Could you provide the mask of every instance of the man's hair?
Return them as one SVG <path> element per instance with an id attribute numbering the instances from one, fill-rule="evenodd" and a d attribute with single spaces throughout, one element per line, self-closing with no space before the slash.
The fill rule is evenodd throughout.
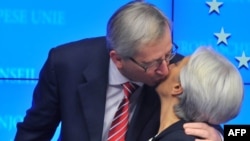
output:
<path id="1" fill-rule="evenodd" d="M 133 1 L 126 4 L 117 10 L 110 19 L 107 26 L 107 33 L 106 37 L 107 43 L 109 50 L 115 50 L 124 58 L 133 56 L 139 48 L 148 43 L 155 42 L 163 36 L 166 28 L 170 28 L 169 21 L 161 11 L 152 4 L 140 1 Z"/>
<path id="2" fill-rule="evenodd" d="M 183 93 L 179 97 L 180 103 L 175 107 L 176 115 L 188 121 L 198 121 L 207 122 L 213 124 L 219 124 L 224 123 L 236 117 L 240 111 L 241 105 L 243 98 L 243 89 L 244 85 L 240 74 L 236 67 L 228 60 L 223 56 L 214 51 L 212 48 L 200 47 L 196 51 L 191 57 L 189 61 L 186 66 L 184 66 L 180 73 L 180 81 L 183 89 Z"/>

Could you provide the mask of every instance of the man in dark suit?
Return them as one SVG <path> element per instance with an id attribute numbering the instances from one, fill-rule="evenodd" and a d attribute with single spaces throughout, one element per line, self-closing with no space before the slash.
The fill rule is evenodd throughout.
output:
<path id="1" fill-rule="evenodd" d="M 85 39 L 65 44 L 50 50 L 48 58 L 41 70 L 38 83 L 35 88 L 33 96 L 32 107 L 28 110 L 23 122 L 17 123 L 17 132 L 15 138 L 16 141 L 45 140 L 50 140 L 54 134 L 57 127 L 61 122 L 60 140 L 67 141 L 105 141 L 108 139 L 109 129 L 114 116 L 117 109 L 124 96 L 121 84 L 129 81 L 135 83 L 140 86 L 130 98 L 129 117 L 129 126 L 126 135 L 126 141 L 145 141 L 156 134 L 159 126 L 160 104 L 158 96 L 155 92 L 154 87 L 164 79 L 165 79 L 168 73 L 168 65 L 170 60 L 174 62 L 181 59 L 182 55 L 175 55 L 177 47 L 172 43 L 170 26 L 166 17 L 157 8 L 150 4 L 142 2 L 131 2 L 118 9 L 110 19 L 107 28 L 107 36 Z M 197 129 L 189 128 L 190 134 L 196 135 L 212 141 L 219 141 L 220 137 L 216 130 L 212 127 L 208 125 L 200 123 L 195 123 L 202 129 Z"/>

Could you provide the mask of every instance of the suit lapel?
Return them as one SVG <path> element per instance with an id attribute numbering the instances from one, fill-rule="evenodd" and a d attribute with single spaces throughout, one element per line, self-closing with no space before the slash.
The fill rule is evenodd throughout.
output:
<path id="1" fill-rule="evenodd" d="M 159 123 L 160 117 L 159 119 L 160 111 L 160 102 L 158 96 L 155 91 L 154 88 L 146 86 L 144 86 L 139 98 L 138 104 L 132 120 L 131 121 L 127 135 L 127 141 L 143 141 L 147 140 L 151 137 L 157 133 L 159 127 Z"/>
<path id="2" fill-rule="evenodd" d="M 102 136 L 103 125 L 105 108 L 106 90 L 107 83 L 104 83 L 104 80 L 99 80 L 101 81 L 94 81 L 84 84 L 80 85 L 79 89 L 80 99 L 82 102 L 82 108 L 84 115 L 85 119 L 84 119 L 86 123 L 88 132 L 89 132 L 90 138 L 91 141 L 100 141 Z"/>
<path id="3" fill-rule="evenodd" d="M 98 60 L 94 61 L 98 63 L 93 64 L 93 63 L 88 66 L 83 73 L 83 75 L 85 82 L 79 85 L 78 90 L 80 98 L 82 109 L 84 115 L 84 119 L 86 123 L 87 127 L 88 134 L 90 135 L 90 141 L 100 141 L 102 137 L 103 123 L 104 119 L 105 107 L 106 98 L 106 94 L 108 83 L 108 75 L 109 59 L 108 55 L 103 57 L 99 56 Z"/>

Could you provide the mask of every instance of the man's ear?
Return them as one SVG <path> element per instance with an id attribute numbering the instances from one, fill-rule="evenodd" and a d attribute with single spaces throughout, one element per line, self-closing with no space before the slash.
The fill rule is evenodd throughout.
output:
<path id="1" fill-rule="evenodd" d="M 111 50 L 109 53 L 111 59 L 117 67 L 117 68 L 121 68 L 122 66 L 122 59 L 117 53 L 115 50 Z"/>
<path id="2" fill-rule="evenodd" d="M 183 91 L 183 89 L 180 83 L 175 83 L 173 86 L 172 91 L 173 96 L 174 95 L 178 95 L 182 93 Z"/>

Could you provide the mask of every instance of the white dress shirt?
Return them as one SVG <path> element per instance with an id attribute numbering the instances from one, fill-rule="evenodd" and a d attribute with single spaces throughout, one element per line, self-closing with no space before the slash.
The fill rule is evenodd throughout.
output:
<path id="1" fill-rule="evenodd" d="M 103 128 L 102 141 L 107 141 L 108 133 L 114 116 L 118 108 L 118 107 L 122 100 L 124 96 L 122 84 L 129 81 L 126 77 L 121 74 L 111 59 L 110 58 L 109 69 L 109 81 L 106 98 L 105 112 L 104 119 L 104 124 Z M 129 121 L 133 115 L 134 111 L 136 107 L 136 102 L 138 98 L 139 94 L 141 90 L 141 87 L 140 87 L 131 95 L 130 100 L 130 112 Z M 140 86 L 144 85 L 143 84 L 139 82 L 133 82 Z"/>

